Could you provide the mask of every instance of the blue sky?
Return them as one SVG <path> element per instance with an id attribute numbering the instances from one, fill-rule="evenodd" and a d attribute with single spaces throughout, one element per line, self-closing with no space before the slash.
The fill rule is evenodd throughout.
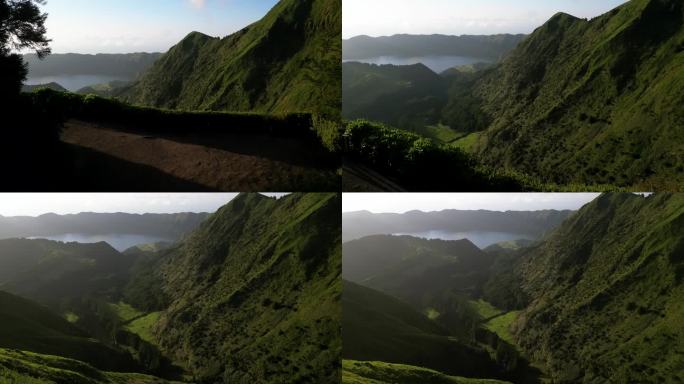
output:
<path id="1" fill-rule="evenodd" d="M 391 35 L 400 33 L 421 34 L 431 34 L 435 33 L 455 35 L 470 34 L 530 33 L 556 13 L 560 11 L 584 18 L 591 18 L 609 11 L 627 0 L 343 0 L 343 37 L 347 38 L 363 34 L 373 36 Z"/>
<path id="2" fill-rule="evenodd" d="M 51 44 L 54 53 L 116 53 L 166 51 L 190 32 L 198 31 L 214 36 L 226 36 L 260 19 L 276 4 L 278 0 L 48 0 L 47 5 L 41 8 L 49 14 L 47 25 L 49 38 L 54 39 Z"/>

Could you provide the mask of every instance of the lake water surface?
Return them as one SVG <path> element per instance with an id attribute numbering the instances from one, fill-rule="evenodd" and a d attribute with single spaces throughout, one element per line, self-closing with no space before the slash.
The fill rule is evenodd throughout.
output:
<path id="1" fill-rule="evenodd" d="M 365 59 L 345 60 L 345 62 L 350 61 L 382 65 L 386 64 L 401 65 L 410 65 L 419 63 L 423 64 L 435 72 L 440 73 L 452 67 L 478 63 L 487 62 L 491 62 L 491 60 L 473 57 L 457 56 L 432 56 L 414 57 L 380 56 Z"/>
<path id="2" fill-rule="evenodd" d="M 31 237 L 31 239 L 44 239 L 65 242 L 91 243 L 106 242 L 120 252 L 136 245 L 163 242 L 172 242 L 176 240 L 153 236 L 130 234 L 116 234 L 96 235 L 73 233 L 71 234 L 67 234 L 52 236 L 41 236 Z"/>
<path id="3" fill-rule="evenodd" d="M 29 76 L 26 82 L 27 85 L 34 85 L 45 84 L 55 82 L 70 91 L 77 91 L 84 87 L 102 83 L 105 83 L 117 80 L 126 81 L 131 79 L 113 76 L 93 75 L 62 75 L 60 76 L 54 76 L 32 77 Z"/>
<path id="4" fill-rule="evenodd" d="M 535 238 L 529 235 L 501 232 L 480 231 L 458 232 L 452 232 L 440 230 L 434 230 L 432 231 L 413 233 L 398 233 L 393 235 L 406 235 L 429 239 L 456 240 L 467 239 L 477 246 L 482 249 L 494 244 L 501 242 L 522 239 L 534 240 Z"/>

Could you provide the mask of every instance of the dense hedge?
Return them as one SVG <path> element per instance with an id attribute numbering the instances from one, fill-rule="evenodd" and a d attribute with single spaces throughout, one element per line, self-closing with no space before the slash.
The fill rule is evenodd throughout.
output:
<path id="1" fill-rule="evenodd" d="M 192 112 L 167 110 L 129 105 L 120 101 L 91 95 L 87 96 L 44 89 L 31 94 L 35 104 L 45 109 L 61 111 L 63 117 L 123 124 L 128 128 L 152 133 L 156 132 L 186 134 L 211 131 L 215 133 L 247 134 L 265 134 L 290 137 L 315 137 L 314 117 L 307 113 L 293 113 L 278 115 L 269 115 L 253 113 L 205 112 Z"/>
<path id="2" fill-rule="evenodd" d="M 440 145 L 427 138 L 410 132 L 392 128 L 384 125 L 363 120 L 347 122 L 343 137 L 344 154 L 349 158 L 372 167 L 384 174 L 397 180 L 407 189 L 418 191 L 492 191 L 496 190 L 517 191 L 528 189 L 513 177 L 495 174 L 482 169 L 477 164 L 470 156 L 458 148 L 447 145 Z"/>

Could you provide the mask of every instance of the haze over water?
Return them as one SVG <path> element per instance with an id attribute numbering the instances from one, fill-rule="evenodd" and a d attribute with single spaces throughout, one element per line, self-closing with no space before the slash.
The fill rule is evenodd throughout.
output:
<path id="1" fill-rule="evenodd" d="M 491 245 L 502 242 L 522 239 L 533 240 L 535 238 L 529 235 L 503 232 L 481 231 L 455 232 L 440 230 L 432 230 L 432 231 L 409 233 L 397 233 L 396 236 L 405 235 L 429 239 L 454 240 L 468 239 L 474 244 L 481 249 L 485 248 Z"/>
<path id="2" fill-rule="evenodd" d="M 136 245 L 156 243 L 159 242 L 172 242 L 176 240 L 155 236 L 128 234 L 113 234 L 95 235 L 75 233 L 67 234 L 51 236 L 39 236 L 29 238 L 31 239 L 44 239 L 64 242 L 91 243 L 106 242 L 118 251 L 121 252 Z"/>
<path id="3" fill-rule="evenodd" d="M 440 73 L 448 69 L 458 66 L 480 63 L 484 63 L 491 62 L 491 60 L 479 58 L 460 56 L 435 56 L 413 57 L 382 56 L 368 58 L 349 60 L 342 60 L 345 62 L 357 62 L 381 65 L 391 64 L 396 65 L 411 65 L 419 63 L 422 63 L 436 73 Z"/>

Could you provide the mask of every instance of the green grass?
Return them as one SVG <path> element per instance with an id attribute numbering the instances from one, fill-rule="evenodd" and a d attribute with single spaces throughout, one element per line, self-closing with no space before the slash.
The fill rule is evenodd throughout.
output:
<path id="1" fill-rule="evenodd" d="M 115 373 L 100 371 L 85 363 L 75 360 L 54 356 L 0 348 L 0 381 L 5 384 L 162 384 L 170 382 L 151 376 L 132 373 Z"/>
<path id="2" fill-rule="evenodd" d="M 474 132 L 460 138 L 453 143 L 454 146 L 463 150 L 467 152 L 473 152 L 474 149 L 479 139 L 482 134 L 481 132 Z"/>
<path id="3" fill-rule="evenodd" d="M 152 330 L 158 344 L 169 359 L 181 366 L 199 382 L 239 382 L 247 376 L 254 382 L 339 382 L 341 338 L 340 334 L 341 212 L 341 195 L 336 193 L 296 193 L 277 199 L 254 193 L 244 193 L 237 197 L 206 220 L 201 226 L 141 272 L 134 282 L 152 295 L 155 288 L 166 293 L 163 321 L 156 321 L 155 315 L 149 315 L 127 325 L 129 330 L 148 340 Z"/>
<path id="4" fill-rule="evenodd" d="M 440 312 L 433 308 L 428 308 L 425 310 L 425 314 L 429 319 L 433 320 L 437 319 L 440 315 Z"/>
<path id="5" fill-rule="evenodd" d="M 122 301 L 118 303 L 108 303 L 109 307 L 116 313 L 121 322 L 127 322 L 135 318 L 142 317 L 145 313 L 136 309 L 130 305 Z"/>
<path id="6" fill-rule="evenodd" d="M 516 345 L 511 332 L 510 327 L 521 311 L 511 311 L 503 315 L 496 317 L 484 324 L 484 327 L 495 333 L 503 340 L 507 342 L 512 345 Z"/>
<path id="7" fill-rule="evenodd" d="M 147 342 L 151 344 L 156 345 L 156 339 L 154 335 L 154 329 L 159 319 L 161 312 L 152 312 L 129 323 L 124 326 L 126 330 L 137 335 L 142 339 Z"/>
<path id="8" fill-rule="evenodd" d="M 500 310 L 502 309 L 497 308 L 488 302 L 482 299 L 476 300 L 478 301 L 472 300 L 469 302 L 479 315 L 483 319 L 487 319 L 498 315 L 505 311 Z"/>
<path id="9" fill-rule="evenodd" d="M 441 124 L 436 124 L 438 125 L 433 125 L 415 128 L 414 132 L 421 135 L 429 138 L 439 142 L 446 143 L 458 142 L 460 138 L 464 137 L 464 134 L 456 131 L 445 125 Z"/>
<path id="10" fill-rule="evenodd" d="M 520 279 L 518 283 L 534 303 L 516 325 L 516 338 L 528 353 L 542 357 L 552 378 L 577 382 L 577 374 L 593 375 L 598 381 L 678 383 L 684 381 L 682 366 L 684 347 L 682 328 L 684 295 L 684 242 L 681 235 L 684 228 L 684 194 L 655 194 L 646 197 L 630 194 L 604 194 L 585 206 L 562 225 L 539 247 L 528 253 L 515 268 L 514 275 Z"/>
<path id="11" fill-rule="evenodd" d="M 437 371 L 415 366 L 400 364 L 394 364 L 376 361 L 365 361 L 343 360 L 343 368 L 342 383 L 345 384 L 503 384 L 507 382 L 497 380 L 481 379 L 475 379 L 446 375 Z"/>
<path id="12" fill-rule="evenodd" d="M 129 89 L 121 95 L 126 101 L 142 105 L 186 110 L 249 111 L 276 113 L 304 111 L 322 115 L 328 119 L 338 120 L 340 112 L 341 66 L 341 4 L 339 0 L 281 0 L 262 19 L 225 38 L 216 38 L 194 31 L 166 53 Z"/>
<path id="13" fill-rule="evenodd" d="M 72 312 L 66 312 L 64 315 L 64 317 L 67 321 L 71 323 L 75 323 L 78 322 L 79 318 L 79 316 Z"/>

